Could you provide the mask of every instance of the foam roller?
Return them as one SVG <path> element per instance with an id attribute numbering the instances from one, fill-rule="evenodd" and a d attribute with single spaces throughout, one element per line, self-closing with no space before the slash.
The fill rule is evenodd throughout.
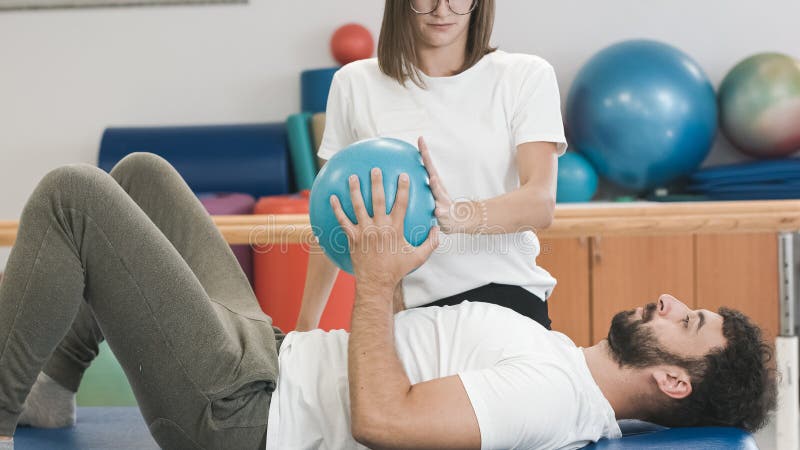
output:
<path id="1" fill-rule="evenodd" d="M 155 153 L 163 157 L 173 165 L 183 177 L 194 192 L 246 193 L 256 197 L 289 193 L 289 171 L 288 148 L 285 123 L 273 124 L 261 124 L 202 126 L 111 128 L 104 132 L 99 153 L 98 166 L 107 172 L 127 154 L 140 151 Z"/>

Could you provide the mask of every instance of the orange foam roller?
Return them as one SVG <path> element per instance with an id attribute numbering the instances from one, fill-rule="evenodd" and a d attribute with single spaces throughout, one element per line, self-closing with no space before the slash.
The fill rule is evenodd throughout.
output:
<path id="1" fill-rule="evenodd" d="M 274 325 L 287 332 L 295 328 L 300 309 L 308 262 L 310 245 L 306 243 L 276 243 L 268 245 L 254 247 L 253 270 L 255 293 L 264 312 L 272 317 Z M 320 321 L 319 327 L 324 330 L 339 329 L 349 330 L 355 292 L 355 279 L 345 272 L 340 272 Z M 308 191 L 301 194 L 265 197 L 261 198 L 255 206 L 254 214 L 308 214 L 309 208 Z"/>

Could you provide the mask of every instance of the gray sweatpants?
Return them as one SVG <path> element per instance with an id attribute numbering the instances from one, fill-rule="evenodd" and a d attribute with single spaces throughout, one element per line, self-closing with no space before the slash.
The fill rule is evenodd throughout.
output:
<path id="1" fill-rule="evenodd" d="M 0 289 L 0 435 L 12 435 L 26 397 L 40 370 L 75 392 L 84 372 L 97 353 L 99 341 L 105 339 L 123 367 L 153 437 L 164 448 L 211 448 L 248 449 L 263 448 L 270 400 L 278 374 L 277 341 L 283 337 L 260 308 L 244 273 L 205 209 L 173 167 L 163 159 L 150 153 L 134 153 L 121 160 L 109 174 L 88 164 L 67 165 L 51 171 L 40 182 L 24 207 L 16 243 L 12 249 Z"/>

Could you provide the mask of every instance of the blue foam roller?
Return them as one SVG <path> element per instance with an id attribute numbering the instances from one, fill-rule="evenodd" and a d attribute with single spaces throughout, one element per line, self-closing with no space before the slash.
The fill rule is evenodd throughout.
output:
<path id="1" fill-rule="evenodd" d="M 326 111 L 327 101 L 333 77 L 340 67 L 326 68 L 302 71 L 301 76 L 301 111 L 313 114 Z"/>
<path id="2" fill-rule="evenodd" d="M 55 449 L 72 450 L 106 450 L 110 449 L 123 450 L 147 450 L 159 448 L 149 431 L 137 407 L 86 407 L 77 409 L 77 426 L 58 429 L 45 429 L 18 427 L 14 437 L 16 450 L 51 450 Z"/>
<path id="3" fill-rule="evenodd" d="M 257 197 L 289 193 L 289 172 L 288 147 L 285 123 L 267 124 L 161 127 L 109 128 L 104 132 L 99 152 L 98 165 L 101 169 L 108 171 L 125 156 L 133 152 L 143 151 L 158 154 L 171 163 L 183 177 L 194 192 L 231 192 L 246 193 Z"/>

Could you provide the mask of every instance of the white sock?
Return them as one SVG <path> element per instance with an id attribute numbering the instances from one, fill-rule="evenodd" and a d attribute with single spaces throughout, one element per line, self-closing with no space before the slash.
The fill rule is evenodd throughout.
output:
<path id="1" fill-rule="evenodd" d="M 11 440 L 0 440 L 0 450 L 13 450 L 14 448 L 14 444 L 13 439 L 9 439 Z"/>
<path id="2" fill-rule="evenodd" d="M 60 428 L 74 425 L 76 418 L 76 405 L 75 394 L 62 386 L 44 373 L 40 372 L 23 406 L 23 411 L 19 418 L 18 425 L 42 428 Z M 0 450 L 4 450 L 1 446 Z"/>

